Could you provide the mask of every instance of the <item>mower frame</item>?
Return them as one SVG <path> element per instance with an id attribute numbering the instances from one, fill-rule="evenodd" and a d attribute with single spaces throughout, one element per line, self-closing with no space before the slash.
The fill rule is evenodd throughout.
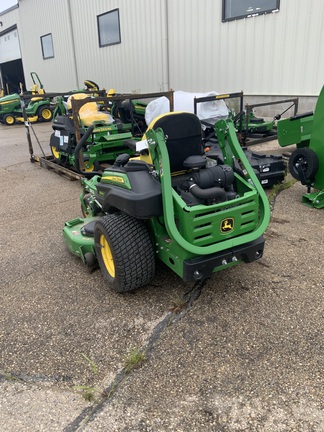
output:
<path id="1" fill-rule="evenodd" d="M 102 233 L 102 221 L 110 214 L 125 214 L 133 220 L 142 220 L 147 227 L 156 256 L 186 282 L 206 279 L 213 273 L 233 266 L 241 262 L 249 263 L 262 257 L 264 245 L 263 235 L 270 221 L 270 208 L 268 199 L 257 177 L 247 159 L 237 139 L 235 127 L 231 121 L 220 120 L 214 127 L 223 154 L 224 164 L 234 171 L 235 160 L 239 162 L 240 172 L 233 173 L 238 195 L 227 201 L 191 205 L 185 202 L 174 188 L 165 132 L 161 127 L 149 127 L 145 136 L 153 165 L 148 165 L 139 159 L 130 160 L 126 157 L 124 163 L 121 156 L 112 167 L 104 171 L 101 177 L 97 176 L 82 180 L 83 189 L 80 198 L 83 215 L 90 217 L 78 218 L 66 223 L 63 232 L 63 237 L 71 252 L 80 257 L 84 263 L 89 262 L 89 253 L 95 253 L 90 262 L 94 262 L 99 250 L 95 244 L 101 236 L 96 234 L 97 223 Z M 94 232 L 94 236 L 84 234 L 86 229 Z M 167 114 L 173 116 L 176 125 L 178 113 Z M 130 290 L 119 287 L 120 292 Z M 135 282 L 131 289 L 139 287 Z M 120 238 L 121 243 L 127 240 Z"/>

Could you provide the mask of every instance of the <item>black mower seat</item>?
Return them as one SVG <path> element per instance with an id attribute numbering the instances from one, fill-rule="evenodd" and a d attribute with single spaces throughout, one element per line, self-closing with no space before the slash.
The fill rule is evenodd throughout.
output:
<path id="1" fill-rule="evenodd" d="M 191 156 L 203 156 L 202 133 L 201 124 L 199 118 L 194 113 L 180 112 L 172 112 L 157 118 L 155 122 L 150 126 L 155 130 L 160 127 L 163 130 L 169 155 L 171 172 L 183 171 L 189 169 L 184 165 L 184 161 Z"/>

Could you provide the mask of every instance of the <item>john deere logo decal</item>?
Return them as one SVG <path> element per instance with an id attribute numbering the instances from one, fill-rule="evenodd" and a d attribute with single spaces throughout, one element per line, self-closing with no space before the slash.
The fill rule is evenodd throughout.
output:
<path id="1" fill-rule="evenodd" d="M 234 228 L 234 218 L 226 218 L 221 221 L 220 229 L 221 233 L 227 233 L 233 230 Z"/>

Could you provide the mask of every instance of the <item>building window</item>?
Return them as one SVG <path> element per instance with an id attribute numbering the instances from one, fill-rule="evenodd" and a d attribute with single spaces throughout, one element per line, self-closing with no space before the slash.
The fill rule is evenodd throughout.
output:
<path id="1" fill-rule="evenodd" d="M 41 43 L 43 59 L 47 59 L 55 57 L 54 56 L 53 44 L 52 39 L 52 34 L 47 34 L 43 36 L 41 36 Z"/>
<path id="2" fill-rule="evenodd" d="M 119 9 L 116 9 L 109 12 L 97 16 L 98 27 L 99 41 L 99 46 L 102 47 L 121 43 L 120 27 L 119 16 Z"/>
<path id="3" fill-rule="evenodd" d="M 222 5 L 222 22 L 238 19 L 255 16 L 268 13 L 279 12 L 280 0 L 223 0 Z"/>

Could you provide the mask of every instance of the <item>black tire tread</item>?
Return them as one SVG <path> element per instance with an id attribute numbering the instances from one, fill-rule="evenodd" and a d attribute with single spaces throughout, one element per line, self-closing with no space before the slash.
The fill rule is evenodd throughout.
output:
<path id="1" fill-rule="evenodd" d="M 141 220 L 133 218 L 124 213 L 115 213 L 104 216 L 101 220 L 96 223 L 94 236 L 97 258 L 103 275 L 116 292 L 125 292 L 130 291 L 147 284 L 153 279 L 155 272 L 155 256 L 151 240 L 147 229 L 144 222 Z M 106 269 L 101 256 L 99 241 L 101 233 L 104 234 L 109 243 L 113 255 L 115 268 L 115 277 L 113 280 Z"/>
<path id="2" fill-rule="evenodd" d="M 311 149 L 307 147 L 304 148 L 296 149 L 291 155 L 289 159 L 289 170 L 291 174 L 296 180 L 300 180 L 298 171 L 296 165 L 300 159 L 306 162 L 304 173 L 306 180 L 313 180 L 318 170 L 319 166 L 319 162 L 317 154 Z"/>

